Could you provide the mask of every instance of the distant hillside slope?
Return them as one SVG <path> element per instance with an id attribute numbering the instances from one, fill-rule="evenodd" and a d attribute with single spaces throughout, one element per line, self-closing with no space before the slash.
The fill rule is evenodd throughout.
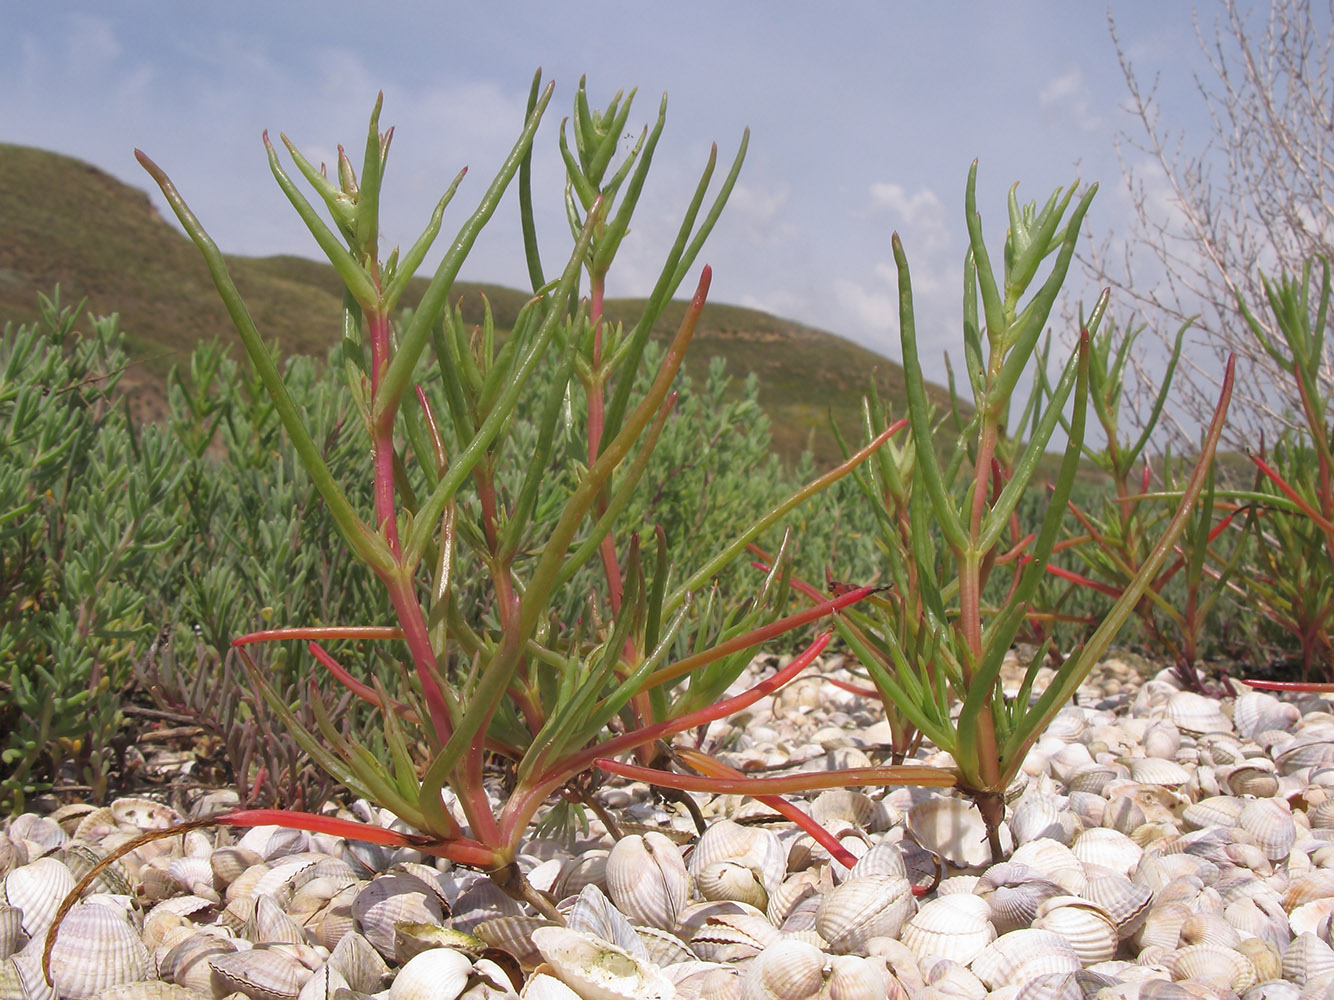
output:
<path id="1" fill-rule="evenodd" d="M 244 353 L 200 257 L 190 241 L 157 215 L 143 189 L 130 187 L 81 161 L 36 149 L 0 144 L 0 322 L 29 322 L 37 315 L 37 296 L 61 284 L 62 300 L 71 304 L 86 296 L 92 313 L 119 313 L 137 366 L 125 383 L 135 389 L 137 410 L 147 419 L 161 413 L 165 373 L 175 364 L 184 364 L 197 341 L 219 338 L 233 345 L 236 358 Z M 699 375 L 713 356 L 722 356 L 738 381 L 753 369 L 761 379 L 761 402 L 773 422 L 775 450 L 790 459 L 812 444 L 819 462 L 830 463 L 840 454 L 827 425 L 831 408 L 839 425 L 856 439 L 861 395 L 874 368 L 885 399 L 902 400 L 902 370 L 897 364 L 837 336 L 753 310 L 710 303 L 696 335 L 686 370 Z M 285 353 L 326 354 L 339 328 L 341 285 L 330 265 L 286 256 L 265 258 L 228 257 L 232 273 L 264 338 L 277 339 Z M 458 282 L 453 299 L 463 298 L 465 315 L 480 317 L 479 289 L 490 299 L 498 327 L 508 328 L 526 295 L 497 286 Z M 685 305 L 674 302 L 656 335 L 673 332 Z M 609 302 L 609 315 L 629 318 L 637 314 L 635 301 Z M 415 302 L 426 282 L 420 278 L 405 296 L 405 305 Z"/>

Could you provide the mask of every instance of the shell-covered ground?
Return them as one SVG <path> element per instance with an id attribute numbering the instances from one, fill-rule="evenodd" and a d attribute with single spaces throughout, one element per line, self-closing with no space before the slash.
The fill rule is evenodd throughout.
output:
<path id="1" fill-rule="evenodd" d="M 1033 749 L 1009 798 L 1003 858 L 992 861 L 978 814 L 961 798 L 921 788 L 826 792 L 803 805 L 860 860 L 848 870 L 795 826 L 741 797 L 694 797 L 708 829 L 701 837 L 689 812 L 639 785 L 609 784 L 598 793 L 623 837 L 615 841 L 596 823 L 573 843 L 534 836 L 521 860 L 530 880 L 563 914 L 564 927 L 505 895 L 482 875 L 398 851 L 285 829 L 197 830 L 144 846 L 110 867 L 63 920 L 50 958 L 54 987 L 43 978 L 40 952 L 57 907 L 82 873 L 120 842 L 183 817 L 167 805 L 137 798 L 15 817 L 0 838 L 0 1000 L 200 1000 L 240 995 L 258 1000 L 451 1000 L 501 997 L 660 1000 L 671 998 L 1057 1000 L 1209 997 L 1278 1000 L 1334 996 L 1334 704 L 1320 696 L 1215 698 L 1184 692 L 1143 662 L 1129 658 L 1106 661 Z M 743 715 L 710 727 L 705 744 L 721 758 L 748 772 L 862 766 L 883 761 L 889 734 L 877 703 L 830 683 L 848 676 L 833 659 Z M 352 802 L 351 817 L 389 825 L 393 818 Z M 188 807 L 207 814 L 220 804 L 215 793 Z M 931 764 L 950 764 L 927 745 L 917 755 Z M 759 658 L 746 683 L 773 668 Z"/>

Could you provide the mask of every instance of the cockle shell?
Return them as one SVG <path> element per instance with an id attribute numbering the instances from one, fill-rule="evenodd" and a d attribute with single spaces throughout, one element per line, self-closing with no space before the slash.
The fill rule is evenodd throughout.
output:
<path id="1" fill-rule="evenodd" d="M 988 905 L 991 922 L 999 934 L 1030 926 L 1042 903 L 1047 899 L 1067 893 L 1066 888 L 1046 878 L 1026 865 L 1010 861 L 991 866 L 979 879 L 972 891 Z"/>
<path id="2" fill-rule="evenodd" d="M 158 971 L 163 978 L 178 985 L 215 998 L 224 996 L 231 992 L 231 986 L 219 977 L 209 963 L 209 959 L 234 952 L 238 949 L 233 941 L 218 935 L 191 931 L 181 940 L 169 949 L 159 964 Z"/>
<path id="3" fill-rule="evenodd" d="M 107 987 L 135 981 L 145 977 L 149 969 L 149 954 L 124 910 L 114 906 L 91 902 L 77 903 L 66 915 L 59 928 L 51 954 L 51 978 L 56 989 L 66 1000 L 81 1000 L 94 996 Z"/>
<path id="4" fill-rule="evenodd" d="M 986 827 L 981 815 L 971 803 L 962 799 L 934 798 L 913 806 L 907 813 L 908 828 L 917 842 L 956 867 L 965 868 L 983 865 L 992 860 Z M 1011 839 L 1008 828 L 1002 825 L 1002 849 L 1009 849 Z"/>
<path id="5" fill-rule="evenodd" d="M 847 880 L 823 897 L 816 914 L 816 929 L 836 954 L 858 951 L 873 937 L 897 937 L 903 925 L 917 908 L 909 880 L 891 875 L 872 875 Z"/>
<path id="6" fill-rule="evenodd" d="M 1125 940 L 1135 933 L 1143 924 L 1153 899 L 1151 890 L 1118 873 L 1090 878 L 1083 894 L 1085 898 L 1099 905 L 1114 922 L 1119 940 Z"/>
<path id="7" fill-rule="evenodd" d="M 0 904 L 0 959 L 6 959 L 22 950 L 29 940 L 28 936 L 22 929 L 22 911 L 16 907 Z"/>
<path id="8" fill-rule="evenodd" d="M 931 958 L 947 958 L 966 965 L 996 938 L 997 931 L 990 921 L 990 910 L 986 900 L 977 895 L 956 893 L 938 897 L 925 904 L 907 922 L 901 930 L 901 941 L 923 962 Z"/>
<path id="9" fill-rule="evenodd" d="M 466 988 L 473 963 L 468 956 L 448 948 L 435 948 L 423 952 L 410 959 L 399 971 L 388 991 L 388 1000 L 455 1000 Z"/>
<path id="10" fill-rule="evenodd" d="M 605 875 L 608 894 L 620 910 L 632 920 L 666 930 L 675 930 L 678 917 L 689 896 L 690 877 L 678 846 L 662 834 L 651 832 L 643 836 L 632 835 L 619 840 L 607 858 Z M 707 896 L 705 898 L 728 898 L 732 897 Z"/>
<path id="11" fill-rule="evenodd" d="M 1002 935 L 978 955 L 971 965 L 971 971 L 991 990 L 1010 985 L 1020 985 L 1027 980 L 1043 974 L 1077 972 L 1081 967 L 1080 959 L 1072 947 L 1056 934 L 1039 929 L 1028 928 L 1012 931 Z"/>
<path id="12" fill-rule="evenodd" d="M 562 927 L 545 927 L 534 931 L 533 939 L 543 957 L 558 977 L 584 1000 L 671 1000 L 675 994 L 675 987 L 656 966 L 635 957 L 623 949 L 592 935 Z"/>
<path id="13" fill-rule="evenodd" d="M 1222 712 L 1216 699 L 1188 691 L 1178 691 L 1171 696 L 1168 702 L 1165 715 L 1183 732 L 1196 735 L 1222 732 L 1229 733 L 1233 731 L 1233 723 Z"/>
<path id="14" fill-rule="evenodd" d="M 1207 983 L 1240 993 L 1256 983 L 1255 969 L 1246 957 L 1235 950 L 1211 945 L 1202 944 L 1182 947 L 1168 957 L 1167 964 L 1176 979 Z"/>
<path id="15" fill-rule="evenodd" d="M 817 947 L 800 941 L 788 940 L 776 943 L 752 960 L 743 976 L 741 990 L 741 1000 L 813 1000 L 820 997 L 825 984 L 825 974 L 829 963 L 827 958 Z"/>
<path id="16" fill-rule="evenodd" d="M 45 935 L 62 900 L 75 887 L 75 879 L 66 867 L 54 858 L 41 857 L 25 865 L 11 870 L 0 883 L 0 901 L 23 911 L 22 928 L 30 938 L 38 938 Z"/>
<path id="17" fill-rule="evenodd" d="M 1077 836 L 1071 846 L 1072 854 L 1086 865 L 1095 865 L 1128 875 L 1133 872 L 1144 852 L 1142 848 L 1124 834 L 1112 829 L 1103 827 L 1085 830 Z"/>
<path id="18" fill-rule="evenodd" d="M 731 862 L 757 871 L 766 894 L 771 894 L 782 881 L 787 872 L 787 851 L 772 830 L 742 825 L 730 820 L 713 823 L 700 837 L 688 859 L 688 872 L 697 879 L 704 869 L 718 862 Z"/>
<path id="19" fill-rule="evenodd" d="M 435 891 L 423 881 L 412 875 L 392 872 L 373 878 L 357 895 L 352 907 L 352 913 L 363 934 L 386 959 L 395 958 L 394 926 L 398 923 L 440 923 L 443 919 L 443 911 Z"/>
<path id="20" fill-rule="evenodd" d="M 1111 916 L 1096 903 L 1078 897 L 1058 896 L 1047 900 L 1040 906 L 1032 927 L 1054 932 L 1067 942 L 1085 966 L 1109 960 L 1116 952 L 1119 939 L 1116 925 Z"/>
<path id="21" fill-rule="evenodd" d="M 1068 844 L 1080 828 L 1079 820 L 1066 806 L 1063 800 L 1044 795 L 1027 795 L 1010 813 L 1008 824 L 1016 843 L 1020 844 L 1046 837 Z"/>
<path id="22" fill-rule="evenodd" d="M 209 965 L 231 990 L 242 993 L 254 1000 L 294 1000 L 313 971 L 283 945 L 255 947 L 250 950 L 219 955 L 209 959 Z"/>
<path id="23" fill-rule="evenodd" d="M 1300 985 L 1319 980 L 1334 973 L 1334 948 L 1310 932 L 1295 937 L 1284 952 L 1282 969 L 1283 977 Z"/>
<path id="24" fill-rule="evenodd" d="M 1081 894 L 1087 882 L 1084 862 L 1074 854 L 1071 848 L 1049 838 L 1042 838 L 1020 846 L 1010 854 L 1009 862 L 1022 864 L 1065 889 L 1068 894 L 1075 895 Z M 1086 836 L 1090 831 L 1085 830 L 1080 836 Z"/>
<path id="25" fill-rule="evenodd" d="M 1295 840 L 1295 825 L 1290 808 L 1286 802 L 1275 799 L 1256 799 L 1247 802 L 1238 815 L 1237 826 L 1251 834 L 1256 844 L 1272 862 L 1287 857 Z"/>

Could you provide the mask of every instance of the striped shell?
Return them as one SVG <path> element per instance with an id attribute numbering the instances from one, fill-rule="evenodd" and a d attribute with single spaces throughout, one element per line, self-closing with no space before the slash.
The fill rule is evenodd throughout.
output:
<path id="1" fill-rule="evenodd" d="M 51 977 L 56 990 L 67 1000 L 80 1000 L 95 996 L 108 987 L 143 979 L 148 974 L 150 962 L 147 950 L 123 909 L 98 903 L 78 903 L 68 912 L 60 926 L 51 955 Z"/>

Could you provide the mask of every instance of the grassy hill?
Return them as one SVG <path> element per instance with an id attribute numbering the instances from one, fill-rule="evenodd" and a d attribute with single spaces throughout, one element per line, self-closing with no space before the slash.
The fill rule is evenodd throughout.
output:
<path id="1" fill-rule="evenodd" d="M 136 364 L 123 383 L 134 390 L 136 412 L 150 420 L 162 411 L 165 375 L 174 364 L 184 364 L 196 343 L 217 338 L 233 345 L 236 358 L 244 354 L 200 257 L 190 241 L 159 217 L 143 189 L 129 187 L 84 162 L 32 148 L 0 144 L 0 205 L 4 206 L 4 231 L 0 241 L 0 322 L 29 322 L 37 315 L 37 295 L 60 285 L 65 303 L 87 298 L 88 309 L 97 314 L 118 312 Z M 713 356 L 722 356 L 738 381 L 752 370 L 760 377 L 761 401 L 773 424 L 775 450 L 791 459 L 810 446 L 823 465 L 840 454 L 828 427 L 828 412 L 854 438 L 868 375 L 874 368 L 885 399 L 901 400 L 904 379 L 899 365 L 837 336 L 754 310 L 711 303 L 704 312 L 686 368 L 698 376 Z M 324 356 L 338 333 L 342 285 L 330 266 L 295 256 L 228 258 L 229 266 L 263 337 L 278 340 L 284 352 Z M 463 301 L 465 316 L 481 319 L 480 290 L 489 298 L 499 328 L 507 328 L 526 297 L 521 291 L 458 281 L 452 299 Z M 678 324 L 685 303 L 672 303 L 654 335 L 667 337 Z M 608 303 L 608 314 L 617 319 L 637 316 L 637 302 L 620 300 Z M 423 277 L 405 295 L 404 305 L 414 304 L 427 283 Z"/>

